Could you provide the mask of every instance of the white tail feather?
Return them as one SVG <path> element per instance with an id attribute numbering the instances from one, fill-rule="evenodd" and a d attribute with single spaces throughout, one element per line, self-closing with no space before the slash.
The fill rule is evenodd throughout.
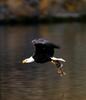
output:
<path id="1" fill-rule="evenodd" d="M 67 61 L 62 58 L 51 57 L 52 60 L 58 60 L 64 62 L 65 62 Z"/>

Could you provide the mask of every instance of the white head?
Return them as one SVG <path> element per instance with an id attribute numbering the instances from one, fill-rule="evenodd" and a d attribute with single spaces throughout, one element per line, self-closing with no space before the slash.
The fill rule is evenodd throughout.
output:
<path id="1" fill-rule="evenodd" d="M 34 58 L 32 56 L 29 58 L 27 58 L 22 61 L 22 63 L 30 63 L 34 62 Z"/>

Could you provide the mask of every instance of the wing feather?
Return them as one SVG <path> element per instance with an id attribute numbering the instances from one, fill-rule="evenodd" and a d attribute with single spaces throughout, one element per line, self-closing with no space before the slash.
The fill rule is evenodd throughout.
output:
<path id="1" fill-rule="evenodd" d="M 32 42 L 34 46 L 34 55 L 35 55 L 39 56 L 37 55 L 42 56 L 52 57 L 54 54 L 54 48 L 55 48 L 59 49 L 60 47 L 52 43 L 51 43 L 48 41 L 44 39 L 34 39 Z"/>

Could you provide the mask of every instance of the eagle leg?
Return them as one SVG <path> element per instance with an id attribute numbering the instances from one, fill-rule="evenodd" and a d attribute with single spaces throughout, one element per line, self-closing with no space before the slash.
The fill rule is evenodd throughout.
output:
<path id="1" fill-rule="evenodd" d="M 66 74 L 63 69 L 63 65 L 60 61 L 56 60 L 52 60 L 51 62 L 56 65 L 57 69 L 57 74 L 59 74 L 61 76 L 67 75 Z"/>

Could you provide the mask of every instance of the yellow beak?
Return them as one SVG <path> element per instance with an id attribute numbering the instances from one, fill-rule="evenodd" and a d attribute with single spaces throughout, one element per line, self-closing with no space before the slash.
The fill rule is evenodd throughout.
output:
<path id="1" fill-rule="evenodd" d="M 23 64 L 26 63 L 27 63 L 24 59 L 22 62 Z"/>

